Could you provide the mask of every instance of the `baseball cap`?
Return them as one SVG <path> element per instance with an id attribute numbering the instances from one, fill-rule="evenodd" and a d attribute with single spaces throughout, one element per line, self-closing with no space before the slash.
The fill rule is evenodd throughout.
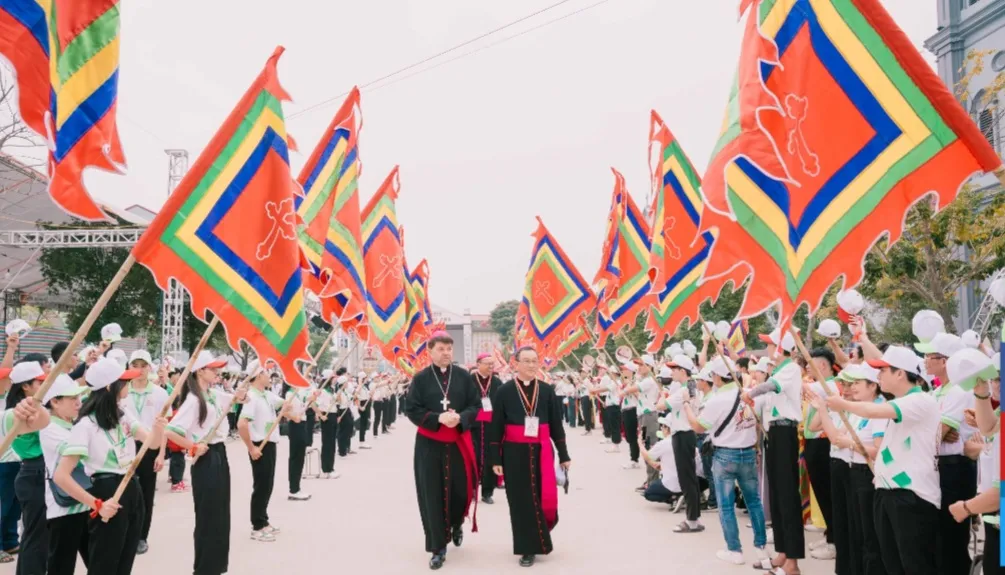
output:
<path id="1" fill-rule="evenodd" d="M 835 339 L 841 336 L 841 329 L 840 325 L 836 320 L 830 319 L 825 319 L 820 322 L 816 331 L 821 336 L 828 339 Z"/>
<path id="2" fill-rule="evenodd" d="M 39 363 L 35 361 L 19 362 L 10 370 L 9 377 L 14 384 L 21 384 L 36 380 L 44 380 L 46 376 L 45 372 Z"/>
<path id="3" fill-rule="evenodd" d="M 720 355 L 711 360 L 708 365 L 708 368 L 710 372 L 721 377 L 732 377 L 736 367 L 733 361 Z"/>
<path id="4" fill-rule="evenodd" d="M 783 337 L 779 328 L 777 328 L 769 334 L 759 334 L 759 338 L 763 343 L 779 346 L 785 351 L 790 352 L 795 348 L 796 344 L 791 332 L 786 332 Z"/>
<path id="5" fill-rule="evenodd" d="M 140 376 L 139 370 L 127 370 L 114 359 L 107 357 L 103 357 L 90 366 L 85 373 L 85 380 L 92 389 L 96 390 L 105 388 L 119 380 L 130 380 Z"/>
<path id="6" fill-rule="evenodd" d="M 204 350 L 199 352 L 192 366 L 191 371 L 194 372 L 206 368 L 222 368 L 227 364 L 227 360 L 222 358 L 214 358 L 213 354 L 206 350 Z"/>
<path id="7" fill-rule="evenodd" d="M 102 341 L 111 342 L 119 342 L 122 338 L 122 327 L 117 323 L 111 323 L 101 327 L 101 335 Z"/>
<path id="8" fill-rule="evenodd" d="M 757 371 L 764 373 L 771 373 L 771 363 L 767 357 L 761 357 L 757 362 L 749 366 L 748 370 L 752 372 Z"/>
<path id="9" fill-rule="evenodd" d="M 839 309 L 839 317 L 846 322 L 850 320 L 851 316 L 858 315 L 864 308 L 865 304 L 864 299 L 858 291 L 853 289 L 839 291 L 836 297 L 836 301 Z"/>
<path id="10" fill-rule="evenodd" d="M 8 336 L 12 336 L 16 334 L 20 337 L 24 337 L 31 329 L 30 325 L 23 319 L 14 319 L 7 323 L 5 327 L 5 331 Z"/>
<path id="11" fill-rule="evenodd" d="M 367 377 L 367 375 L 365 371 L 360 371 L 359 373 L 358 371 L 357 378 L 359 379 L 363 379 Z"/>
<path id="12" fill-rule="evenodd" d="M 927 342 L 921 342 L 914 344 L 914 348 L 918 351 L 925 354 L 937 354 L 948 358 L 961 349 L 965 347 L 961 338 L 953 334 L 945 333 L 939 333 Z"/>
<path id="13" fill-rule="evenodd" d="M 668 427 L 671 427 L 671 423 L 670 419 L 666 416 L 662 416 L 657 419 L 657 420 L 660 425 Z"/>
<path id="14" fill-rule="evenodd" d="M 123 368 L 127 367 L 128 363 L 128 359 L 124 351 L 120 349 L 111 349 L 104 355 L 118 362 Z"/>
<path id="15" fill-rule="evenodd" d="M 88 356 L 92 351 L 96 349 L 95 346 L 87 346 L 78 353 L 78 360 L 82 362 L 87 360 Z"/>
<path id="16" fill-rule="evenodd" d="M 650 367 L 655 367 L 656 363 L 652 355 L 646 354 L 642 356 L 642 362 L 646 365 Z"/>
<path id="17" fill-rule="evenodd" d="M 682 344 L 674 342 L 670 345 L 664 353 L 664 357 L 672 357 L 683 353 L 683 349 Z"/>
<path id="18" fill-rule="evenodd" d="M 670 367 L 675 367 L 679 368 L 684 369 L 690 373 L 694 371 L 695 367 L 694 363 L 688 356 L 681 354 L 680 355 L 674 356 L 672 360 L 668 365 Z"/>
<path id="19" fill-rule="evenodd" d="M 336 379 L 336 383 L 339 384 L 345 384 L 349 381 L 348 380 L 347 376 L 343 375 L 341 375 Z"/>
<path id="20" fill-rule="evenodd" d="M 629 362 L 622 363 L 621 368 L 626 370 L 632 373 L 637 373 L 638 369 L 637 365 L 631 361 L 627 361 Z"/>
<path id="21" fill-rule="evenodd" d="M 849 383 L 860 380 L 864 380 L 878 384 L 879 371 L 875 368 L 865 364 L 850 364 L 839 373 L 838 378 Z"/>
<path id="22" fill-rule="evenodd" d="M 980 336 L 976 331 L 972 330 L 968 330 L 963 332 L 960 337 L 964 346 L 975 349 L 979 348 L 980 344 Z"/>
<path id="23" fill-rule="evenodd" d="M 43 398 L 43 405 L 48 404 L 51 399 L 58 397 L 71 397 L 78 396 L 87 391 L 87 387 L 77 385 L 75 381 L 66 374 L 61 374 L 57 376 L 52 385 Z"/>
<path id="24" fill-rule="evenodd" d="M 664 379 L 668 379 L 672 378 L 672 372 L 669 366 L 665 365 L 660 367 L 659 377 Z"/>
<path id="25" fill-rule="evenodd" d="M 694 358 L 697 354 L 697 349 L 695 345 L 689 340 L 684 340 L 681 345 L 683 354 L 689 357 Z"/>
<path id="26" fill-rule="evenodd" d="M 253 379 L 261 374 L 266 371 L 264 367 L 261 364 L 260 360 L 254 359 L 249 362 L 246 367 L 244 371 L 244 375 L 249 379 Z"/>
<path id="27" fill-rule="evenodd" d="M 883 356 L 881 360 L 868 360 L 868 364 L 872 367 L 878 369 L 889 367 L 906 371 L 920 376 L 921 370 L 921 359 L 911 349 L 901 346 L 889 346 Z"/>
<path id="28" fill-rule="evenodd" d="M 937 334 L 945 332 L 945 322 L 941 315 L 935 311 L 926 309 L 916 313 L 912 320 L 912 334 L 922 342 L 930 342 Z"/>
<path id="29" fill-rule="evenodd" d="M 332 369 L 327 369 L 323 370 L 321 375 L 323 379 L 329 379 L 333 376 L 334 372 Z"/>
<path id="30" fill-rule="evenodd" d="M 970 348 L 963 348 L 950 357 L 946 367 L 950 381 L 968 391 L 973 389 L 977 384 L 979 380 L 988 380 L 998 377 L 998 367 L 991 358 L 978 350 Z"/>
<path id="31" fill-rule="evenodd" d="M 134 361 L 140 360 L 145 362 L 149 366 L 153 366 L 153 361 L 151 356 L 149 352 L 142 349 L 134 351 L 130 356 L 129 361 L 130 366 Z"/>
<path id="32" fill-rule="evenodd" d="M 712 383 L 713 381 L 711 374 L 707 366 L 701 369 L 695 374 L 695 378 L 707 382 Z"/>

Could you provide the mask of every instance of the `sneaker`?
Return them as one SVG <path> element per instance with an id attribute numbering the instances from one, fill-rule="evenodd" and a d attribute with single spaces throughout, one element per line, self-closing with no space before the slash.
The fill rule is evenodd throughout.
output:
<path id="1" fill-rule="evenodd" d="M 326 479 L 330 479 L 331 474 L 330 473 L 322 472 L 316 477 L 319 479 L 325 480 Z"/>
<path id="2" fill-rule="evenodd" d="M 736 565 L 743 565 L 745 561 L 742 553 L 725 550 L 720 550 L 716 552 L 716 556 L 719 560 Z"/>
<path id="3" fill-rule="evenodd" d="M 811 550 L 817 549 L 827 545 L 826 539 L 822 539 L 808 544 L 807 547 Z"/>
<path id="4" fill-rule="evenodd" d="M 679 513 L 684 505 L 685 501 L 685 497 L 681 496 L 677 498 L 677 499 L 673 507 L 673 513 Z"/>
<path id="5" fill-rule="evenodd" d="M 632 461 L 628 463 L 627 463 L 622 466 L 623 469 L 628 470 L 639 469 L 640 467 L 639 463 L 636 461 Z"/>
<path id="6" fill-rule="evenodd" d="M 370 445 L 364 443 L 359 446 L 360 450 L 361 449 L 369 450 L 372 449 Z"/>
<path id="7" fill-rule="evenodd" d="M 187 488 L 183 481 L 177 484 L 173 484 L 170 490 L 173 493 L 181 493 L 186 492 Z"/>
<path id="8" fill-rule="evenodd" d="M 620 447 L 617 445 L 613 445 L 604 451 L 607 453 L 620 453 Z"/>
<path id="9" fill-rule="evenodd" d="M 337 479 L 341 477 L 341 475 L 337 472 L 333 472 L 329 474 L 329 479 Z"/>
<path id="10" fill-rule="evenodd" d="M 267 526 L 262 530 L 273 535 L 278 534 L 281 532 L 280 528 L 279 528 L 271 524 Z"/>
<path id="11" fill-rule="evenodd" d="M 295 493 L 291 493 L 287 496 L 289 500 L 298 501 L 305 501 L 310 499 L 311 497 L 310 495 L 302 491 Z"/>
<path id="12" fill-rule="evenodd" d="M 824 546 L 811 550 L 810 555 L 812 558 L 820 560 L 834 560 L 836 557 L 836 549 L 834 545 L 830 544 L 825 544 Z"/>
<path id="13" fill-rule="evenodd" d="M 602 445 L 610 444 L 611 442 L 611 440 L 610 439 L 605 437 L 606 438 L 601 439 L 599 443 Z"/>
<path id="14" fill-rule="evenodd" d="M 149 546 L 146 540 L 140 540 L 137 549 L 136 554 L 141 555 L 147 553 L 149 550 Z"/>
<path id="15" fill-rule="evenodd" d="M 264 530 L 251 531 L 251 539 L 255 541 L 264 542 L 274 542 L 276 539 L 273 534 L 268 532 Z"/>

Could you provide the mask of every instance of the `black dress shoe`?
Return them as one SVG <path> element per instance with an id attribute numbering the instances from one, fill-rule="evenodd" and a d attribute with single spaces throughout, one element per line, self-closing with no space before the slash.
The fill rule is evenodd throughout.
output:
<path id="1" fill-rule="evenodd" d="M 523 555 L 518 563 L 522 567 L 530 567 L 534 565 L 535 561 L 535 555 L 532 554 L 528 555 Z"/>
<path id="2" fill-rule="evenodd" d="M 485 504 L 489 504 L 490 505 L 494 504 L 494 499 L 490 496 L 483 496 L 481 501 Z"/>
<path id="3" fill-rule="evenodd" d="M 455 546 L 460 547 L 462 544 L 464 536 L 462 526 L 455 526 L 452 530 L 452 540 Z"/>
<path id="4" fill-rule="evenodd" d="M 430 558 L 429 566 L 431 570 L 436 570 L 440 569 L 443 565 L 445 561 L 445 552 L 433 553 L 431 560 Z"/>

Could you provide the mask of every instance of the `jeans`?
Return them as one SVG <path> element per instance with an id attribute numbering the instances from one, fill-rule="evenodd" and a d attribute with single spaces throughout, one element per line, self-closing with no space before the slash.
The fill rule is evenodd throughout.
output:
<path id="1" fill-rule="evenodd" d="M 21 466 L 20 460 L 12 462 L 0 463 L 0 549 L 10 550 L 19 546 L 18 521 L 21 515 L 21 506 L 15 495 L 14 483 Z"/>
<path id="2" fill-rule="evenodd" d="M 573 428 L 577 427 L 577 403 L 576 398 L 572 397 L 567 397 L 568 404 L 565 406 L 566 410 L 566 420 L 569 426 Z"/>
<path id="3" fill-rule="evenodd" d="M 186 464 L 185 455 L 184 451 L 169 451 L 169 475 L 172 485 L 177 485 L 183 481 Z"/>
<path id="4" fill-rule="evenodd" d="M 710 485 L 715 485 L 714 480 L 714 475 L 712 470 L 713 462 L 713 455 L 702 455 L 701 458 L 704 474 Z M 709 491 L 707 502 L 710 507 L 717 507 L 716 491 L 714 488 Z M 702 445 L 706 441 L 708 441 L 708 434 L 699 434 L 697 437 L 697 447 L 700 454 Z"/>
<path id="5" fill-rule="evenodd" d="M 742 551 L 735 511 L 735 485 L 739 486 L 751 519 L 754 535 L 754 547 L 763 548 L 766 544 L 766 535 L 764 515 L 758 489 L 758 475 L 756 463 L 756 452 L 754 447 L 741 449 L 717 448 L 714 455 L 712 468 L 716 493 L 719 504 L 719 516 L 728 550 L 736 552 Z"/>

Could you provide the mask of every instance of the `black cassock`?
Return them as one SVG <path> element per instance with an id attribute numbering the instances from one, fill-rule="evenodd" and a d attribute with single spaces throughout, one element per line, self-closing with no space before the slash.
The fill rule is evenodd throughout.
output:
<path id="1" fill-rule="evenodd" d="M 487 411 L 483 416 L 480 409 L 478 419 L 471 430 L 471 434 L 477 463 L 481 478 L 482 496 L 491 496 L 497 485 L 497 477 L 491 468 L 491 458 L 487 456 L 488 442 L 492 413 Z M 472 372 L 471 376 L 480 402 L 484 396 L 494 405 L 495 399 L 499 390 L 503 384 L 494 374 L 490 376 L 487 389 L 484 388 L 485 380 L 476 372 Z"/>
<path id="2" fill-rule="evenodd" d="M 436 552 L 446 548 L 451 536 L 451 528 L 463 524 L 467 499 L 467 473 L 460 449 L 456 443 L 445 443 L 417 434 L 414 452 L 414 470 L 417 496 L 425 537 L 426 552 Z M 447 393 L 449 408 L 458 413 L 461 419 L 458 427 L 463 431 L 470 431 L 482 403 L 469 373 L 453 364 L 444 374 L 435 366 L 430 366 L 414 376 L 405 399 L 405 415 L 418 427 L 434 433 L 441 431 L 438 415 L 446 411 L 443 407 L 444 389 L 449 378 Z"/>
<path id="3" fill-rule="evenodd" d="M 553 450 L 552 445 L 543 446 L 539 443 L 518 443 L 504 440 L 507 426 L 514 425 L 523 431 L 527 413 L 515 379 L 502 385 L 493 403 L 494 410 L 491 434 L 493 465 L 502 465 L 506 486 L 506 494 L 509 507 L 515 555 L 549 554 L 553 548 L 549 531 L 555 526 L 547 524 L 542 505 L 542 486 L 541 449 Z M 549 425 L 551 439 L 557 452 L 559 463 L 570 460 L 567 448 L 562 412 L 563 406 L 551 385 L 535 381 L 532 385 L 522 387 L 529 401 L 533 398 L 535 385 L 540 387 L 537 404 L 532 415 L 539 417 L 539 426 Z"/>

